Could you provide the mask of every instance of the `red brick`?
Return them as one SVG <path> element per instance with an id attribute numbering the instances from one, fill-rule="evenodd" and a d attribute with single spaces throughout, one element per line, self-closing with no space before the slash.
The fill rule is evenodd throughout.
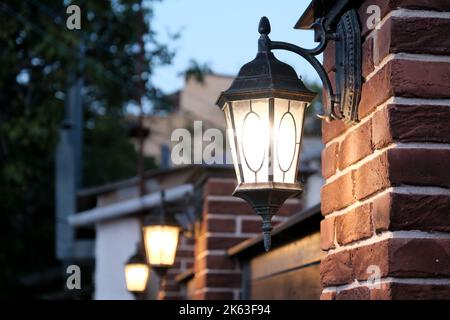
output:
<path id="1" fill-rule="evenodd" d="M 338 292 L 336 295 L 336 300 L 369 300 L 370 298 L 370 291 L 368 287 L 357 287 L 355 288 L 354 288 Z"/>
<path id="2" fill-rule="evenodd" d="M 184 300 L 184 297 L 181 297 L 177 291 L 176 295 L 177 294 L 176 296 L 167 296 L 167 294 L 165 293 L 161 293 L 160 297 L 157 298 L 160 300 Z"/>
<path id="3" fill-rule="evenodd" d="M 392 29 L 392 25 L 393 17 L 387 20 L 379 30 L 377 30 L 376 37 L 376 47 L 374 47 L 375 52 L 374 53 L 374 61 L 375 65 L 379 65 L 383 60 L 387 56 L 391 53 L 391 43 Z"/>
<path id="4" fill-rule="evenodd" d="M 374 199 L 372 210 L 372 220 L 376 233 L 389 230 L 390 226 L 391 203 L 392 193 L 388 193 Z"/>
<path id="5" fill-rule="evenodd" d="M 186 245 L 193 245 L 191 246 L 195 245 L 195 240 L 196 239 L 192 238 L 183 237 Z"/>
<path id="6" fill-rule="evenodd" d="M 374 71 L 374 67 L 373 46 L 373 38 L 372 37 L 368 38 L 364 42 L 362 46 L 362 76 L 365 78 L 372 72 Z"/>
<path id="7" fill-rule="evenodd" d="M 369 271 L 369 266 L 374 265 L 380 269 L 380 277 L 448 277 L 450 274 L 450 240 L 444 239 L 409 239 L 395 238 L 381 241 L 370 245 L 358 247 L 350 251 L 351 259 L 351 266 L 354 278 L 358 280 L 367 280 L 371 275 Z"/>
<path id="8" fill-rule="evenodd" d="M 187 258 L 194 257 L 194 252 L 193 250 L 179 249 L 176 252 L 176 256 L 179 258 Z"/>
<path id="9" fill-rule="evenodd" d="M 377 232 L 403 230 L 412 230 L 433 231 L 450 232 L 450 220 L 447 213 L 450 212 L 450 196 L 444 195 L 398 194 L 400 193 L 389 193 L 375 199 L 373 205 L 373 221 Z"/>
<path id="10" fill-rule="evenodd" d="M 379 7 L 381 12 L 380 19 L 386 16 L 386 14 L 395 9 L 404 8 L 418 10 L 446 11 L 450 11 L 450 3 L 446 0 L 373 0 L 371 1 L 366 1 L 362 4 L 358 10 L 359 15 L 362 27 L 362 35 L 364 36 L 370 31 L 367 26 L 367 21 L 372 14 L 372 12 L 367 13 L 367 7 L 371 5 L 375 5 Z"/>
<path id="11" fill-rule="evenodd" d="M 324 143 L 326 143 L 345 132 L 349 126 L 350 125 L 346 125 L 343 121 L 338 120 L 334 120 L 329 122 L 325 121 L 322 121 L 322 139 Z"/>
<path id="12" fill-rule="evenodd" d="M 450 239 L 391 239 L 389 242 L 389 275 L 401 277 L 450 277 Z"/>
<path id="13" fill-rule="evenodd" d="M 425 185 L 446 187 L 450 187 L 450 161 L 445 161 L 450 158 L 450 150 L 444 149 L 416 149 L 394 148 L 388 150 L 374 159 L 364 164 L 355 171 L 355 194 L 357 199 L 363 199 L 391 185 L 399 185 L 403 184 L 416 185 Z"/>
<path id="14" fill-rule="evenodd" d="M 397 283 L 393 282 L 393 283 L 384 284 L 381 289 L 371 289 L 371 299 L 374 300 L 450 300 L 450 285 L 432 284 L 411 284 Z"/>
<path id="15" fill-rule="evenodd" d="M 208 288 L 233 288 L 240 289 L 241 285 L 241 274 L 235 274 L 215 272 L 213 273 L 204 273 L 201 275 L 196 277 L 196 281 L 197 289 Z"/>
<path id="16" fill-rule="evenodd" d="M 254 214 L 253 208 L 247 203 L 243 200 L 236 198 L 231 198 L 229 199 L 207 200 L 207 208 L 205 208 L 206 212 L 216 214 L 229 214 L 242 215 L 246 214 L 247 215 Z"/>
<path id="17" fill-rule="evenodd" d="M 373 12 L 371 11 L 367 12 L 368 6 L 373 5 L 375 5 L 380 8 L 380 20 L 382 20 L 385 15 L 390 11 L 392 10 L 389 4 L 390 0 L 375 0 L 371 1 L 364 1 L 358 11 L 358 14 L 360 18 L 362 31 L 361 32 L 363 37 L 367 35 L 367 34 L 372 30 L 368 28 L 368 21 L 371 22 L 371 26 L 372 26 L 373 18 Z"/>
<path id="18" fill-rule="evenodd" d="M 339 155 L 339 167 L 341 171 L 348 166 L 360 160 L 373 152 L 371 140 L 371 131 L 372 127 L 371 120 L 365 122 L 355 129 L 348 134 L 343 141 L 340 146 Z"/>
<path id="19" fill-rule="evenodd" d="M 385 152 L 377 157 L 366 163 L 365 163 L 355 171 L 355 194 L 356 198 L 360 200 L 365 198 L 373 194 L 390 186 L 391 182 L 390 182 L 388 174 L 388 170 L 387 153 Z"/>
<path id="20" fill-rule="evenodd" d="M 444 99 L 450 97 L 450 62 L 415 61 L 411 60 L 393 60 L 391 73 L 392 79 L 391 85 L 394 89 L 396 96 L 416 98 L 425 98 Z"/>
<path id="21" fill-rule="evenodd" d="M 337 162 L 338 143 L 332 143 L 332 144 L 324 148 L 322 152 L 322 158 L 321 156 L 322 164 L 322 174 L 324 178 L 327 178 L 331 176 L 336 172 Z"/>
<path id="22" fill-rule="evenodd" d="M 324 250 L 328 250 L 334 248 L 335 248 L 334 239 L 335 234 L 334 229 L 335 223 L 335 219 L 336 218 L 332 217 L 330 218 L 326 218 L 322 220 L 320 225 L 321 241 L 321 249 Z"/>
<path id="23" fill-rule="evenodd" d="M 177 256 L 175 257 L 175 261 L 171 269 L 181 269 L 181 265 L 180 261 L 183 259 Z"/>
<path id="24" fill-rule="evenodd" d="M 235 245 L 248 239 L 247 237 L 229 237 L 213 236 L 214 235 L 207 237 L 207 249 L 210 250 L 215 250 L 228 249 Z"/>
<path id="25" fill-rule="evenodd" d="M 261 231 L 262 225 L 262 221 L 261 219 L 259 220 L 242 220 L 241 223 L 241 232 L 246 233 L 260 233 Z"/>
<path id="26" fill-rule="evenodd" d="M 335 93 L 336 91 L 336 80 L 335 82 L 336 77 L 336 73 L 334 69 L 332 70 L 334 71 L 327 72 L 327 76 L 330 82 L 331 87 L 333 92 Z M 327 103 L 328 99 L 328 93 L 326 89 L 324 88 L 322 88 L 322 103 L 325 104 Z"/>
<path id="27" fill-rule="evenodd" d="M 173 284 L 164 284 L 162 290 L 166 292 L 171 292 L 178 293 L 180 290 L 181 289 L 180 285 L 176 283 L 171 283 Z"/>
<path id="28" fill-rule="evenodd" d="M 232 195 L 237 185 L 237 182 L 233 179 L 208 179 L 204 187 L 205 193 L 205 194 L 212 195 Z"/>
<path id="29" fill-rule="evenodd" d="M 351 257 L 353 274 L 355 279 L 362 280 L 367 280 L 372 274 L 369 268 L 371 266 L 376 266 L 379 268 L 381 277 L 386 277 L 389 272 L 389 241 L 385 240 L 376 243 L 355 248 L 351 252 Z"/>
<path id="30" fill-rule="evenodd" d="M 358 111 L 359 115 L 359 119 L 362 119 L 370 113 L 379 105 L 390 97 L 395 95 L 391 82 L 391 75 L 392 61 L 390 61 L 374 74 L 368 81 L 363 84 L 361 94 L 361 98 Z"/>
<path id="31" fill-rule="evenodd" d="M 379 283 L 378 287 L 372 287 L 370 290 L 370 300 L 392 300 L 392 298 L 390 290 L 390 283 Z"/>
<path id="32" fill-rule="evenodd" d="M 354 202 L 353 191 L 352 172 L 350 172 L 323 186 L 321 192 L 321 211 L 324 216 L 334 211 L 338 210 L 347 206 Z"/>
<path id="33" fill-rule="evenodd" d="M 371 204 L 366 204 L 356 208 L 345 214 L 336 217 L 336 237 L 337 241 L 340 245 L 344 245 L 355 241 L 364 239 L 368 238 L 372 236 L 371 209 Z"/>
<path id="34" fill-rule="evenodd" d="M 374 141 L 379 140 L 378 144 L 382 146 L 394 141 L 407 142 L 427 142 L 450 143 L 450 126 L 446 125 L 450 122 L 450 107 L 443 105 L 401 105 L 391 104 L 381 111 L 376 113 L 373 120 L 373 129 Z M 376 133 L 385 132 L 379 135 L 386 137 L 376 139 Z M 377 114 L 382 112 L 386 115 L 377 118 Z"/>
<path id="35" fill-rule="evenodd" d="M 335 70 L 335 42 L 333 41 L 329 41 L 325 50 L 323 54 L 323 66 L 325 70 L 327 73 L 331 72 Z"/>
<path id="36" fill-rule="evenodd" d="M 400 278 L 404 277 L 409 278 L 448 278 L 450 275 L 450 239 L 424 239 L 394 238 L 385 240 L 372 244 L 359 247 L 353 249 L 330 254 L 323 259 L 321 265 L 321 282 L 324 287 L 344 284 L 352 282 L 355 279 L 362 281 L 368 280 L 374 274 L 370 272 L 369 267 L 376 266 L 380 269 L 380 278 L 391 277 Z M 380 297 L 384 293 L 383 292 L 374 292 L 374 295 Z"/>
<path id="37" fill-rule="evenodd" d="M 203 298 L 201 299 L 208 300 L 230 300 L 234 299 L 234 295 L 233 291 L 215 292 L 208 291 L 203 294 Z"/>
<path id="38" fill-rule="evenodd" d="M 320 267 L 320 272 L 321 282 L 324 287 L 337 285 L 349 283 L 353 280 L 352 274 L 352 270 L 349 251 L 343 251 L 328 255 L 322 260 Z"/>
<path id="39" fill-rule="evenodd" d="M 206 222 L 207 220 L 208 231 L 211 232 L 230 233 L 234 233 L 236 230 L 236 223 L 235 219 L 219 219 L 207 217 Z"/>
<path id="40" fill-rule="evenodd" d="M 450 149 L 413 149 L 395 148 L 388 150 L 389 174 L 391 180 L 393 184 L 425 185 L 432 186 L 450 187 Z"/>
<path id="41" fill-rule="evenodd" d="M 322 292 L 321 297 L 320 295 L 320 300 L 334 300 L 336 296 L 336 292 L 334 291 L 329 291 L 327 292 Z"/>
<path id="42" fill-rule="evenodd" d="M 302 203 L 298 198 L 292 198 L 297 200 L 296 201 L 292 201 L 286 202 L 283 204 L 279 210 L 276 215 L 283 216 L 290 216 L 301 211 L 303 207 Z"/>
<path id="43" fill-rule="evenodd" d="M 200 259 L 197 259 L 197 263 L 199 267 L 199 270 L 211 269 L 220 270 L 232 270 L 236 269 L 237 265 L 237 261 L 230 258 L 224 254 L 225 255 L 213 255 L 209 254 L 204 256 Z"/>
<path id="44" fill-rule="evenodd" d="M 405 60 L 395 59 L 389 62 L 362 86 L 361 101 L 359 107 L 359 115 L 360 120 L 373 111 L 375 107 L 379 105 L 390 97 L 395 96 L 401 97 L 445 99 L 450 97 L 450 63 L 446 62 Z"/>
<path id="45" fill-rule="evenodd" d="M 450 41 L 449 37 L 442 37 L 442 35 L 450 33 L 450 21 L 447 19 L 431 18 L 411 18 L 391 17 L 383 26 L 379 33 L 377 38 L 380 43 L 379 48 L 380 52 L 379 54 L 380 60 L 390 53 L 394 53 L 403 52 L 421 54 L 442 54 L 447 55 L 450 49 Z"/>
<path id="46" fill-rule="evenodd" d="M 387 108 L 383 108 L 374 114 L 372 120 L 372 142 L 375 149 L 380 149 L 387 146 L 392 143 L 394 139 L 392 136 L 389 116 Z"/>

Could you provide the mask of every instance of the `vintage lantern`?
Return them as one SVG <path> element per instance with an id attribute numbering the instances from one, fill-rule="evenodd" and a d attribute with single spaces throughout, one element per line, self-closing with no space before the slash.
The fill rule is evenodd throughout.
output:
<path id="1" fill-rule="evenodd" d="M 297 177 L 305 111 L 316 95 L 306 88 L 292 67 L 278 60 L 269 49 L 268 45 L 270 41 L 267 35 L 270 31 L 270 26 L 267 19 L 263 18 L 260 24 L 259 31 L 261 35 L 258 45 L 258 52 L 255 59 L 243 66 L 229 89 L 221 93 L 217 103 L 224 112 L 226 121 L 227 132 L 238 183 L 233 195 L 242 198 L 248 202 L 262 218 L 263 222 L 262 228 L 264 236 L 264 244 L 266 251 L 270 248 L 271 219 L 288 197 L 298 195 L 302 190 Z"/>
<path id="2" fill-rule="evenodd" d="M 127 290 L 137 296 L 144 294 L 147 288 L 147 284 L 149 279 L 150 272 L 145 255 L 140 244 L 138 244 L 136 250 L 135 254 L 133 254 L 125 264 L 125 278 L 126 282 Z"/>
<path id="3" fill-rule="evenodd" d="M 162 203 L 159 212 L 155 215 L 149 215 L 144 222 L 143 229 L 143 234 L 147 259 L 149 264 L 158 275 L 162 277 L 170 267 L 174 265 L 179 235 L 181 229 L 174 219 L 170 216 L 167 215 L 164 203 L 164 192 L 161 193 Z"/>

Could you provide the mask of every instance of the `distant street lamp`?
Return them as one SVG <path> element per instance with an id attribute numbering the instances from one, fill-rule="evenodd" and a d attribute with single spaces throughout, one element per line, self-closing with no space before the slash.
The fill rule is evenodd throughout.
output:
<path id="1" fill-rule="evenodd" d="M 181 229 L 179 226 L 171 217 L 167 216 L 164 203 L 164 192 L 161 193 L 162 200 L 162 204 L 160 212 L 158 216 L 151 215 L 144 221 L 143 234 L 147 259 L 149 264 L 152 268 L 160 277 L 164 276 L 168 269 L 172 267 L 175 261 L 175 257 L 176 253 L 179 235 Z"/>
<path id="2" fill-rule="evenodd" d="M 147 287 L 150 272 L 145 255 L 140 244 L 138 244 L 136 250 L 135 254 L 133 254 L 125 264 L 125 277 L 127 289 L 130 292 L 138 299 L 144 298 Z"/>
<path id="3" fill-rule="evenodd" d="M 321 33 L 321 42 L 317 48 L 309 50 L 284 42 L 271 42 L 268 36 L 270 32 L 270 24 L 268 18 L 262 17 L 259 26 L 258 53 L 254 59 L 242 67 L 229 89 L 221 93 L 216 104 L 224 111 L 229 141 L 238 183 L 233 195 L 246 200 L 263 219 L 262 229 L 264 237 L 264 245 L 267 252 L 270 248 L 271 242 L 272 219 L 287 198 L 300 194 L 302 190 L 297 178 L 305 111 L 316 95 L 305 87 L 292 67 L 276 59 L 271 50 L 280 49 L 291 51 L 304 57 L 317 71 L 323 82 L 328 98 L 324 116 L 327 120 L 340 119 L 355 121 L 355 117 L 347 118 L 336 109 L 340 102 L 353 110 L 349 113 L 353 116 L 359 97 L 359 91 L 353 94 L 351 103 L 343 102 L 334 94 L 325 70 L 314 56 L 321 53 L 324 49 L 328 38 L 339 39 L 340 35 L 326 33 L 323 19 L 315 23 Z M 349 66 L 343 63 L 345 73 L 343 77 L 348 88 L 350 82 L 346 77 L 353 76 L 353 83 L 357 89 L 358 70 L 355 63 L 352 72 L 348 71 Z M 348 62 L 358 58 L 349 53 L 345 56 Z M 352 54 L 360 54 L 356 45 Z"/>

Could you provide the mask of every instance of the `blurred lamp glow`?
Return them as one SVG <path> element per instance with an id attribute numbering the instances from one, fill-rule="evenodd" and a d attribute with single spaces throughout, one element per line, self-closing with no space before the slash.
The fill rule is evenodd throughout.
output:
<path id="1" fill-rule="evenodd" d="M 141 243 L 136 244 L 136 251 L 128 260 L 125 265 L 125 277 L 127 289 L 130 292 L 136 294 L 143 293 L 146 291 L 147 285 L 149 278 L 150 272 L 144 252 Z"/>
<path id="2" fill-rule="evenodd" d="M 170 267 L 174 264 L 180 229 L 179 227 L 170 225 L 149 225 L 143 227 L 144 238 L 147 257 L 149 263 L 154 269 L 159 268 Z"/>
<path id="3" fill-rule="evenodd" d="M 132 263 L 125 266 L 125 273 L 127 290 L 131 292 L 144 292 L 146 289 L 149 276 L 149 266 L 145 264 Z"/>

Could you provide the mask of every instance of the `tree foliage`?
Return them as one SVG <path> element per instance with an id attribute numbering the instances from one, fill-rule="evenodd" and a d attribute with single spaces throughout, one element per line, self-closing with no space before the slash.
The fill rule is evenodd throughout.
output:
<path id="1" fill-rule="evenodd" d="M 0 3 L 0 201 L 0 297 L 13 295 L 18 287 L 20 276 L 41 270 L 55 263 L 53 249 L 54 230 L 54 152 L 58 137 L 58 129 L 64 114 L 64 100 L 68 85 L 78 75 L 82 75 L 84 80 L 85 156 L 85 181 L 92 185 L 135 175 L 136 154 L 126 134 L 124 117 L 127 107 L 137 103 L 141 96 L 138 89 L 143 81 L 145 88 L 144 99 L 151 105 L 158 105 L 163 95 L 150 81 L 155 67 L 171 63 L 173 53 L 168 46 L 159 42 L 151 25 L 153 0 L 147 0 L 143 6 L 140 0 L 78 1 L 82 16 L 81 30 L 67 30 L 66 25 L 66 8 L 71 1 L 55 0 L 5 0 Z M 144 35 L 145 49 L 141 69 L 135 66 L 141 55 L 138 44 L 140 34 Z M 146 22 L 143 26 L 138 17 L 142 11 Z"/>

